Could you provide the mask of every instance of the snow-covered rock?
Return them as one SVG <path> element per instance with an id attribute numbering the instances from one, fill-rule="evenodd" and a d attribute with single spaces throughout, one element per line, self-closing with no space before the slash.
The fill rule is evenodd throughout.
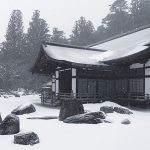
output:
<path id="1" fill-rule="evenodd" d="M 23 133 L 15 135 L 14 136 L 14 143 L 16 144 L 29 145 L 33 145 L 39 143 L 39 138 L 37 134 L 33 132 L 29 132 L 27 133 Z"/>
<path id="2" fill-rule="evenodd" d="M 17 115 L 11 114 L 7 116 L 6 117 L 1 123 L 0 126 L 0 135 L 6 135 L 15 134 L 19 132 L 20 130 L 20 124 L 19 117 L 15 116 Z"/>
<path id="3" fill-rule="evenodd" d="M 104 122 L 99 118 L 95 117 L 94 115 L 84 114 L 80 114 L 78 115 L 72 116 L 67 118 L 64 120 L 62 121 L 65 123 L 70 123 L 83 124 L 83 123 L 88 124 L 96 124 Z"/>
<path id="4" fill-rule="evenodd" d="M 125 119 L 121 121 L 121 123 L 126 125 L 131 123 L 129 119 Z"/>
<path id="5" fill-rule="evenodd" d="M 2 121 L 1 112 L 0 115 L 0 124 Z"/>
<path id="6" fill-rule="evenodd" d="M 80 101 L 76 100 L 64 100 L 61 105 L 60 113 L 59 116 L 59 120 L 62 121 L 68 117 L 73 116 L 79 114 L 83 114 L 84 113 L 84 109 L 82 103 Z"/>
<path id="7" fill-rule="evenodd" d="M 103 111 L 105 113 L 113 113 L 114 111 L 113 107 L 111 106 L 102 106 L 100 109 L 100 111 Z"/>
<path id="8" fill-rule="evenodd" d="M 17 115 L 28 114 L 36 111 L 36 110 L 33 104 L 29 103 L 28 103 L 21 105 L 12 111 L 11 113 Z"/>
<path id="9" fill-rule="evenodd" d="M 130 110 L 125 108 L 119 107 L 114 107 L 114 111 L 121 114 L 133 114 Z"/>
<path id="10" fill-rule="evenodd" d="M 91 112 L 86 114 L 88 115 L 92 115 L 97 118 L 104 119 L 106 118 L 105 114 L 101 111 L 97 111 L 99 112 Z"/>

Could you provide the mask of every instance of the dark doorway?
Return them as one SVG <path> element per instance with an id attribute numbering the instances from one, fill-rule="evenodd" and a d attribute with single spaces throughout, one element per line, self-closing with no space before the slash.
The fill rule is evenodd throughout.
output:
<path id="1" fill-rule="evenodd" d="M 60 71 L 59 74 L 59 89 L 60 93 L 71 93 L 72 85 L 71 87 L 72 83 L 72 77 L 71 70 L 66 70 L 64 71 Z"/>

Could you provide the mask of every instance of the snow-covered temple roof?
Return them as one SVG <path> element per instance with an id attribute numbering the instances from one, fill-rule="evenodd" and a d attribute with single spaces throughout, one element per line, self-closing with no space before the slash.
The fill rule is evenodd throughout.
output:
<path id="1" fill-rule="evenodd" d="M 50 58 L 61 61 L 65 61 L 74 63 L 90 65 L 105 65 L 99 61 L 101 56 L 104 51 L 102 50 L 91 48 L 78 47 L 72 46 L 67 46 L 58 44 L 50 43 L 43 45 L 43 48 L 46 53 Z"/>
<path id="2" fill-rule="evenodd" d="M 115 59 L 119 59 L 125 57 L 138 53 L 148 48 L 149 46 L 146 45 L 150 44 L 150 26 L 149 26 L 135 30 L 131 32 L 126 33 L 122 35 L 109 39 L 102 42 L 97 43 L 90 46 L 92 48 L 107 50 L 107 52 L 103 53 L 100 58 L 99 60 L 102 61 L 107 61 Z"/>
<path id="3" fill-rule="evenodd" d="M 133 62 L 143 62 L 143 58 L 145 62 L 145 60 L 150 58 L 150 26 L 142 28 L 133 31 L 99 43 L 94 44 L 88 47 L 81 47 L 77 46 L 65 45 L 53 43 L 43 43 L 39 56 L 33 68 L 32 67 L 32 72 L 43 72 L 45 73 L 46 71 L 51 72 L 55 71 L 57 67 L 77 67 L 93 69 L 93 68 L 98 69 L 102 69 L 100 68 L 106 69 L 107 67 L 108 71 L 111 68 L 120 66 L 120 64 L 125 64 L 127 65 L 132 63 Z"/>

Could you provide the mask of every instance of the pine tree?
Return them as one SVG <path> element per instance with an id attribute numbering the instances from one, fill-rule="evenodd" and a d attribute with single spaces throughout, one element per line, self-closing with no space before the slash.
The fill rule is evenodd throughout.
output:
<path id="1" fill-rule="evenodd" d="M 11 59 L 11 58 L 15 60 L 17 57 L 18 59 L 21 54 L 22 54 L 23 50 L 23 43 L 22 45 L 24 38 L 23 27 L 22 16 L 22 12 L 19 10 L 13 10 L 10 18 L 7 30 L 6 36 L 6 40 L 7 41 L 3 42 L 3 47 L 2 49 L 5 56 L 6 57 L 10 59 Z"/>
<path id="2" fill-rule="evenodd" d="M 131 18 L 132 28 L 137 28 L 141 26 L 141 15 L 140 10 L 141 0 L 132 0 L 131 3 L 131 9 L 130 7 L 131 14 Z"/>
<path id="3" fill-rule="evenodd" d="M 93 34 L 94 36 L 94 31 L 95 31 L 94 27 L 91 21 L 87 21 L 84 17 L 80 17 L 80 19 L 76 21 L 72 31 L 72 32 L 71 36 L 70 34 L 71 44 L 85 46 L 89 44 L 93 43 L 94 39 Z"/>
<path id="4" fill-rule="evenodd" d="M 59 28 L 53 28 L 53 32 L 51 36 L 51 42 L 58 43 L 67 44 L 68 42 L 68 41 L 65 36 L 64 32 L 60 30 L 57 29 Z"/>
<path id="5" fill-rule="evenodd" d="M 49 29 L 48 25 L 44 19 L 40 18 L 40 11 L 36 10 L 35 10 L 33 14 L 31 22 L 29 23 L 29 27 L 28 29 L 26 39 L 27 37 L 27 47 L 28 55 L 34 57 L 31 59 L 35 59 L 39 51 L 41 45 L 43 41 L 48 41 L 50 40 Z"/>
<path id="6" fill-rule="evenodd" d="M 131 14 L 132 28 L 136 28 L 146 25 L 150 24 L 150 1 L 148 0 L 132 0 L 131 2 L 131 6 L 130 8 Z"/>
<path id="7" fill-rule="evenodd" d="M 107 27 L 107 28 L 109 32 L 109 36 L 112 36 L 123 33 L 129 30 L 130 27 L 128 22 L 129 20 L 129 15 L 127 1 L 125 0 L 117 0 L 111 5 L 110 9 L 110 13 L 104 18 L 102 22 L 103 26 Z"/>
<path id="8" fill-rule="evenodd" d="M 107 33 L 107 28 L 106 28 L 102 25 L 100 25 L 95 32 L 94 35 L 95 42 L 98 42 L 103 40 L 107 38 L 108 31 Z"/>

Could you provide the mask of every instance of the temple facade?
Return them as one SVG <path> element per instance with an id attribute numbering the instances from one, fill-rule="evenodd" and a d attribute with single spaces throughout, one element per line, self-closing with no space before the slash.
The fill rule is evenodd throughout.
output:
<path id="1" fill-rule="evenodd" d="M 64 45 L 53 43 L 43 43 L 39 56 L 35 64 L 32 69 L 32 73 L 38 73 L 46 75 L 50 75 L 52 78 L 52 83 L 53 99 L 60 99 L 73 97 L 80 100 L 84 102 L 98 102 L 108 100 L 114 101 L 137 102 L 149 102 L 150 86 L 150 27 L 144 27 L 139 29 L 107 40 L 102 42 L 91 45 L 87 47 L 80 47 L 76 46 Z"/>

